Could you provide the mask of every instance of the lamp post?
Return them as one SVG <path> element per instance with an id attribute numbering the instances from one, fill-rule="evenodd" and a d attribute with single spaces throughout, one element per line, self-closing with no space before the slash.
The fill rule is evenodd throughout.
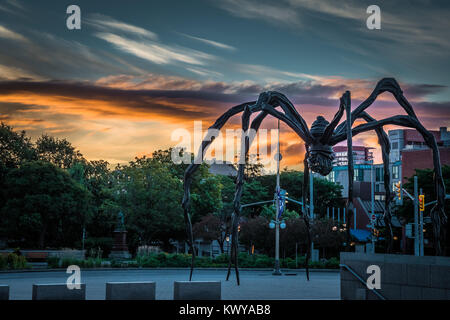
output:
<path id="1" fill-rule="evenodd" d="M 279 129 L 280 131 L 280 120 L 278 120 L 278 131 L 277 152 L 276 156 L 277 164 L 276 191 L 276 218 L 274 222 L 273 219 L 269 225 L 270 227 L 275 226 L 275 267 L 273 275 L 282 275 L 280 270 L 279 255 L 279 235 L 280 223 L 279 219 L 280 201 L 279 197 L 280 191 L 280 161 L 281 159 L 279 137 L 280 135 Z"/>
<path id="2" fill-rule="evenodd" d="M 277 214 L 277 219 L 275 220 L 271 220 L 269 224 L 269 228 L 273 229 L 275 228 L 276 235 L 275 260 L 275 266 L 274 270 L 273 275 L 282 275 L 280 268 L 279 257 L 279 231 L 280 229 L 284 229 L 286 228 L 286 224 L 284 220 L 279 220 Z"/>
<path id="3" fill-rule="evenodd" d="M 371 239 L 372 245 L 372 253 L 375 253 L 375 237 L 374 232 L 375 226 L 375 222 L 373 218 L 375 216 L 374 201 L 374 171 L 374 164 L 372 159 L 371 168 L 371 214 L 372 220 L 371 218 L 372 231 L 372 235 Z"/>

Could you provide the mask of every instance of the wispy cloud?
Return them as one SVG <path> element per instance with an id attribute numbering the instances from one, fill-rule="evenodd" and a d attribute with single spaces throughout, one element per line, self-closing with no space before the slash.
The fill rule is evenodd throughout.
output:
<path id="1" fill-rule="evenodd" d="M 273 2 L 254 0 L 220 0 L 216 2 L 218 6 L 238 17 L 261 19 L 270 23 L 285 24 L 289 24 L 295 26 L 301 25 L 299 15 L 295 11 L 279 2 Z"/>
<path id="2" fill-rule="evenodd" d="M 7 0 L 2 4 L 0 4 L 0 11 L 6 12 L 6 13 L 22 17 L 24 17 L 23 12 L 27 10 L 26 9 L 24 5 L 20 2 L 16 0 Z"/>
<path id="3" fill-rule="evenodd" d="M 0 26 L 0 38 L 8 39 L 13 40 L 25 42 L 29 42 L 28 41 L 24 36 L 5 27 L 1 25 Z"/>
<path id="4" fill-rule="evenodd" d="M 99 14 L 93 14 L 85 21 L 89 24 L 99 29 L 106 30 L 113 30 L 122 32 L 147 38 L 154 40 L 157 40 L 158 38 L 157 34 L 151 31 L 144 28 L 127 23 L 119 21 L 107 16 Z"/>
<path id="5" fill-rule="evenodd" d="M 180 33 L 184 36 L 207 44 L 214 47 L 231 51 L 235 51 L 237 49 L 234 47 L 220 42 L 207 39 L 193 36 L 191 35 Z"/>
<path id="6" fill-rule="evenodd" d="M 0 81 L 0 119 L 21 129 L 26 129 L 37 135 L 46 132 L 68 138 L 92 159 L 102 158 L 111 161 L 125 161 L 132 158 L 138 153 L 148 154 L 153 149 L 171 146 L 177 142 L 170 142 L 171 130 L 178 128 L 191 129 L 194 120 L 203 120 L 205 128 L 230 107 L 245 101 L 255 100 L 260 92 L 268 90 L 275 90 L 285 93 L 308 123 L 312 123 L 319 114 L 330 120 L 338 108 L 338 97 L 344 90 L 352 90 L 352 105 L 356 106 L 365 98 L 375 85 L 374 81 L 366 79 L 326 79 L 285 83 L 258 83 L 250 81 L 233 82 L 203 81 L 188 79 L 181 77 L 149 74 L 139 76 L 125 75 L 104 77 L 94 82 L 42 81 Z M 450 101 L 430 102 L 427 97 L 445 90 L 445 86 L 429 84 L 415 84 L 401 83 L 405 95 L 414 107 L 422 123 L 429 129 L 435 129 L 443 125 L 448 125 L 450 118 Z M 284 165 L 298 165 L 303 158 L 304 150 L 300 139 L 284 125 L 282 135 L 284 158 Z M 404 113 L 393 98 L 388 96 L 377 101 L 368 111 L 374 117 L 378 119 Z M 372 133 L 357 136 L 354 143 L 373 145 L 377 142 Z M 274 128 L 274 118 L 269 117 L 262 126 L 266 128 Z M 239 118 L 235 116 L 227 126 L 232 127 L 239 127 Z"/>
<path id="7" fill-rule="evenodd" d="M 96 36 L 114 45 L 119 49 L 123 51 L 134 55 L 138 57 L 152 62 L 158 64 L 169 64 L 177 61 L 189 64 L 199 65 L 203 65 L 206 63 L 202 60 L 211 56 L 204 53 L 189 49 L 177 48 L 156 43 L 157 42 L 145 41 L 137 41 L 129 39 L 110 33 L 97 33 Z"/>
<path id="8" fill-rule="evenodd" d="M 34 79 L 38 80 L 42 79 L 42 78 L 34 74 L 19 68 L 9 66 L 1 65 L 0 63 L 0 82 L 1 80 L 5 80 L 28 79 Z"/>

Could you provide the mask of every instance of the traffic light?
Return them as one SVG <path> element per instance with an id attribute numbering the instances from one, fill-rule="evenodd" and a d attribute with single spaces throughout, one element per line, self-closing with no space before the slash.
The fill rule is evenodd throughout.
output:
<path id="1" fill-rule="evenodd" d="M 425 207 L 425 202 L 424 195 L 419 195 L 419 209 L 422 213 L 424 211 Z"/>
<path id="2" fill-rule="evenodd" d="M 402 198 L 402 192 L 401 181 L 400 181 L 396 183 L 395 186 L 396 191 L 398 199 L 399 200 L 403 199 Z"/>

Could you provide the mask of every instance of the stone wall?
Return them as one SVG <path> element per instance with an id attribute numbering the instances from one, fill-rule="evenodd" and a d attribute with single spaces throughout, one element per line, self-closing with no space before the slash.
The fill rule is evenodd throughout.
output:
<path id="1" fill-rule="evenodd" d="M 368 265 L 376 265 L 380 267 L 381 275 L 381 288 L 378 290 L 387 300 L 396 299 L 422 300 L 420 299 L 446 300 L 450 300 L 450 258 L 430 256 L 418 257 L 410 255 L 386 254 L 370 254 L 362 253 L 342 252 L 340 258 L 340 263 L 348 266 L 353 269 L 365 282 L 370 275 L 366 273 Z M 341 299 L 345 300 L 364 299 L 379 299 L 375 294 L 359 281 L 345 268 L 341 267 Z"/>

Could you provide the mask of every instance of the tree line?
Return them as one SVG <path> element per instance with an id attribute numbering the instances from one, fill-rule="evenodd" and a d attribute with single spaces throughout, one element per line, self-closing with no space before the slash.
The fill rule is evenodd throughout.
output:
<path id="1" fill-rule="evenodd" d="M 112 165 L 103 160 L 88 161 L 69 141 L 44 134 L 33 142 L 24 131 L 16 131 L 10 126 L 0 123 L 0 238 L 9 247 L 34 248 L 80 248 L 82 244 L 82 234 L 86 234 L 86 243 L 110 244 L 119 212 L 124 213 L 128 244 L 133 253 L 139 245 L 158 245 L 170 252 L 174 240 L 185 241 L 185 231 L 181 202 L 183 194 L 183 177 L 187 164 L 174 164 L 171 160 L 171 149 L 155 151 L 150 157 L 143 156 L 123 164 Z M 193 178 L 191 190 L 191 212 L 195 235 L 207 240 L 217 240 L 223 251 L 225 239 L 229 234 L 235 188 L 234 177 L 210 174 L 208 164 L 202 164 Z M 274 217 L 274 206 L 252 206 L 243 208 L 240 237 L 242 243 L 250 248 L 255 245 L 260 251 L 270 253 L 272 245 L 263 241 L 269 238 L 268 221 Z M 263 175 L 263 166 L 258 163 L 246 166 L 242 204 L 274 199 L 275 175 Z M 314 203 L 316 214 L 319 219 L 325 216 L 327 207 L 342 207 L 341 186 L 322 179 L 314 179 L 315 188 Z M 299 216 L 300 208 L 294 203 L 288 202 L 284 217 L 287 221 L 287 228 L 282 239 L 290 249 L 294 242 L 304 246 L 302 238 L 305 233 Z M 281 174 L 282 188 L 287 190 L 291 198 L 302 199 L 303 172 L 284 169 Z M 337 240 L 333 238 L 327 245 Z"/>

